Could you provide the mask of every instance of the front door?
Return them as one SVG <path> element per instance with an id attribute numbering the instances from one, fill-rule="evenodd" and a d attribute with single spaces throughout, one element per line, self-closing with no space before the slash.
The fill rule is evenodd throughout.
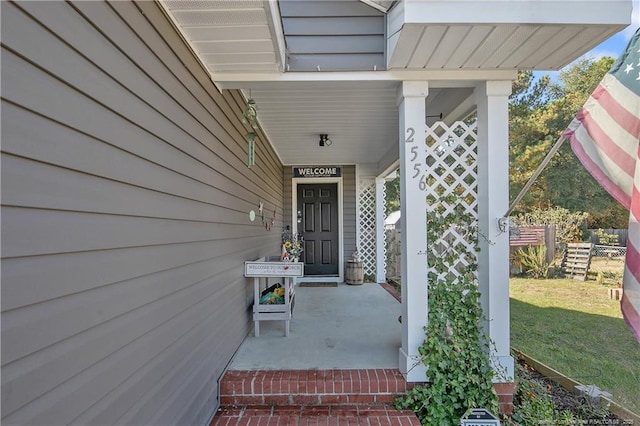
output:
<path id="1" fill-rule="evenodd" d="M 337 183 L 330 184 L 297 184 L 297 209 L 301 217 L 301 223 L 297 226 L 304 239 L 304 249 L 303 256 L 305 276 L 314 275 L 338 275 L 338 231 L 339 227 L 338 220 Z"/>

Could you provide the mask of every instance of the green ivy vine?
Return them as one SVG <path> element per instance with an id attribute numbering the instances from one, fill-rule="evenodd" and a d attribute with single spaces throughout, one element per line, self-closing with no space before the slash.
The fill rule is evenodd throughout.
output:
<path id="1" fill-rule="evenodd" d="M 469 408 L 485 408 L 496 414 L 499 407 L 492 381 L 494 374 L 490 360 L 490 342 L 481 325 L 484 319 L 476 275 L 479 232 L 476 219 L 466 211 L 454 195 L 436 200 L 428 200 L 429 210 L 427 218 L 429 280 L 428 295 L 428 324 L 425 328 L 425 340 L 418 350 L 427 369 L 427 384 L 416 386 L 395 401 L 396 408 L 414 410 L 423 425 L 450 425 L 459 424 L 461 418 Z M 463 241 L 453 238 L 450 232 L 454 229 L 464 236 Z"/>

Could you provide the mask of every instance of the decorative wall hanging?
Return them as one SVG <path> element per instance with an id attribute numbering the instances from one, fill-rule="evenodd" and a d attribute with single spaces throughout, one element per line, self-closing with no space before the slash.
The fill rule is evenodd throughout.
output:
<path id="1" fill-rule="evenodd" d="M 264 222 L 263 222 L 265 225 L 265 229 L 268 231 L 270 231 L 272 226 L 275 224 L 276 209 L 274 208 L 273 214 L 272 218 L 268 219 Z"/>
<path id="2" fill-rule="evenodd" d="M 250 124 L 251 130 L 245 134 L 245 138 L 248 142 L 247 153 L 247 165 L 249 168 L 255 164 L 255 139 L 257 135 L 256 131 L 258 127 L 257 121 L 257 111 L 256 104 L 255 100 L 251 99 L 247 99 L 247 104 L 243 112 L 243 123 Z"/>
<path id="3" fill-rule="evenodd" d="M 265 214 L 264 207 L 264 203 L 261 201 L 259 201 L 258 208 L 262 222 L 262 223 L 267 231 L 270 231 L 272 226 L 275 224 L 275 221 L 277 210 L 275 207 L 273 211 L 273 215 L 271 218 L 267 218 Z"/>

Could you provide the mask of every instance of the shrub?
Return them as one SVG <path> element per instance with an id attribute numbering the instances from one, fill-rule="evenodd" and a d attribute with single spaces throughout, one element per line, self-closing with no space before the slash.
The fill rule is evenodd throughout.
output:
<path id="1" fill-rule="evenodd" d="M 598 238 L 599 244 L 603 245 L 612 246 L 619 246 L 619 236 L 615 234 L 608 234 L 605 230 L 601 229 L 597 229 L 594 233 Z"/>
<path id="2" fill-rule="evenodd" d="M 530 212 L 512 217 L 515 224 L 522 225 L 555 225 L 556 235 L 556 241 L 564 244 L 572 242 L 580 242 L 585 240 L 588 235 L 586 228 L 586 220 L 590 214 L 582 212 L 571 212 L 565 208 L 557 207 L 546 209 L 537 209 Z"/>
<path id="3" fill-rule="evenodd" d="M 549 268 L 550 264 L 546 261 L 546 248 L 543 244 L 538 246 L 527 246 L 526 249 L 518 249 L 516 253 L 522 266 L 524 273 L 536 279 L 548 278 Z"/>
<path id="4" fill-rule="evenodd" d="M 546 384 L 539 380 L 532 378 L 531 374 L 528 370 L 528 366 L 517 363 L 516 368 L 517 385 L 516 392 L 514 396 L 514 412 L 512 418 L 506 423 L 509 425 L 539 425 L 543 424 L 556 425 L 576 425 L 583 423 L 568 410 L 562 411 L 557 410 L 555 404 L 550 395 L 550 385 Z"/>

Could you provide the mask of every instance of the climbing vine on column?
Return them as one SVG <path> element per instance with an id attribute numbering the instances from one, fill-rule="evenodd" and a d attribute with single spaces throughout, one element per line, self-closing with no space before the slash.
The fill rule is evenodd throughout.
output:
<path id="1" fill-rule="evenodd" d="M 427 220 L 429 280 L 428 293 L 428 324 L 425 328 L 426 339 L 418 350 L 427 369 L 427 384 L 416 386 L 395 402 L 398 409 L 413 409 L 424 425 L 459 424 L 461 418 L 469 408 L 486 408 L 494 413 L 498 411 L 498 400 L 493 388 L 492 380 L 494 375 L 490 360 L 490 341 L 482 329 L 483 314 L 476 276 L 478 243 L 479 234 L 476 220 L 461 205 L 457 205 L 455 196 L 430 201 Z M 463 240 L 450 238 L 449 232 L 454 227 L 457 235 L 463 235 Z M 466 262 L 460 262 L 461 257 L 466 258 Z"/>

